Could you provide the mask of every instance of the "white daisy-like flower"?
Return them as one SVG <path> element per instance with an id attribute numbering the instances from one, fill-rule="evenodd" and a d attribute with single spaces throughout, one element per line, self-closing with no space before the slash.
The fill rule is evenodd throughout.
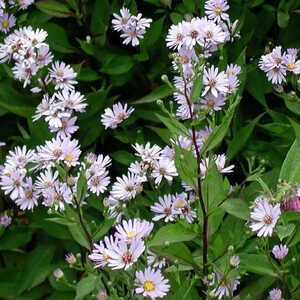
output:
<path id="1" fill-rule="evenodd" d="M 151 251 L 149 250 L 147 250 L 147 264 L 149 265 L 153 265 L 154 268 L 157 268 L 162 269 L 166 264 L 166 259 L 163 257 L 157 255 Z"/>
<path id="2" fill-rule="evenodd" d="M 228 79 L 224 71 L 223 71 L 219 73 L 219 71 L 217 67 L 211 66 L 211 67 L 207 69 L 207 68 L 204 69 L 203 78 L 203 83 L 205 86 L 205 88 L 202 94 L 202 96 L 206 95 L 209 90 L 215 97 L 218 97 L 218 93 L 226 94 L 228 92 L 228 88 L 227 87 L 229 83 Z"/>
<path id="3" fill-rule="evenodd" d="M 272 236 L 273 230 L 281 214 L 280 208 L 280 204 L 275 204 L 274 206 L 270 204 L 268 199 L 266 198 L 258 198 L 260 199 L 256 199 L 255 204 L 254 210 L 250 213 L 250 215 L 252 222 L 250 226 L 250 227 L 253 232 L 257 232 L 257 236 L 261 237 L 262 236 L 266 237 L 267 236 Z"/>
<path id="4" fill-rule="evenodd" d="M 150 207 L 151 211 L 155 212 L 156 214 L 152 219 L 153 221 L 157 221 L 161 219 L 164 219 L 165 222 L 170 222 L 174 221 L 174 216 L 175 212 L 173 210 L 173 195 L 168 194 L 158 198 L 158 202 L 155 203 Z"/>
<path id="5" fill-rule="evenodd" d="M 138 271 L 135 273 L 137 281 L 136 286 L 135 292 L 138 294 L 142 294 L 144 297 L 148 297 L 151 299 L 162 298 L 167 295 L 168 292 L 170 288 L 169 281 L 163 277 L 160 270 L 156 270 L 151 268 L 150 266 L 143 271 Z"/>
<path id="6" fill-rule="evenodd" d="M 133 239 L 130 244 L 126 242 L 122 240 L 121 240 L 116 244 L 112 248 L 108 249 L 107 254 L 109 256 L 108 261 L 108 266 L 114 270 L 117 269 L 122 269 L 126 270 L 134 264 L 142 254 L 144 252 L 145 248 L 144 242 L 140 239 Z"/>
<path id="7" fill-rule="evenodd" d="M 208 17 L 208 18 L 213 20 L 213 21 L 218 23 L 219 22 L 222 20 L 227 20 L 229 19 L 229 15 L 226 13 L 225 13 L 229 8 L 229 6 L 226 0 L 207 0 L 205 4 L 205 13 Z"/>
<path id="8" fill-rule="evenodd" d="M 131 115 L 135 108 L 131 107 L 130 106 L 127 110 L 127 103 L 125 103 L 124 108 L 120 102 L 119 102 L 115 104 L 114 104 L 112 109 L 110 108 L 106 108 L 104 112 L 105 113 L 101 115 L 101 121 L 102 123 L 105 127 L 105 129 L 110 128 L 114 129 L 115 128 L 126 119 Z"/>
<path id="9" fill-rule="evenodd" d="M 178 176 L 177 169 L 176 171 L 175 162 L 172 160 L 167 159 L 169 158 L 162 158 L 157 161 L 154 162 L 154 167 L 152 172 L 151 175 L 155 180 L 155 184 L 158 185 L 160 184 L 162 179 L 165 178 L 170 184 L 173 180 L 173 177 Z"/>

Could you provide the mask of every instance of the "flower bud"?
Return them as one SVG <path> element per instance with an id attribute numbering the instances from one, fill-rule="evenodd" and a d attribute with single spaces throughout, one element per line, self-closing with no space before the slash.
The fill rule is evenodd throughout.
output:
<path id="1" fill-rule="evenodd" d="M 240 263 L 240 260 L 239 256 L 234 255 L 230 257 L 230 263 L 233 267 L 237 267 Z"/>
<path id="2" fill-rule="evenodd" d="M 96 296 L 96 299 L 99 300 L 106 300 L 107 298 L 107 294 L 106 290 L 99 290 Z"/>
<path id="3" fill-rule="evenodd" d="M 62 278 L 64 275 L 63 271 L 59 268 L 55 269 L 53 272 L 53 276 L 58 279 Z"/>

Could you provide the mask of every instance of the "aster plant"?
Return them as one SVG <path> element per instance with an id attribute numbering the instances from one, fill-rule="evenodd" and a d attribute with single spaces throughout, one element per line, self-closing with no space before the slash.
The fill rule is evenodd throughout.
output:
<path id="1" fill-rule="evenodd" d="M 30 9 L 34 1 L 0 1 L 0 71 L 25 94 L 13 109 L 8 101 L 4 107 L 20 117 L 26 117 L 27 124 L 16 122 L 22 138 L 14 136 L 2 144 L 0 179 L 1 196 L 0 235 L 1 266 L 6 266 L 0 276 L 5 282 L 5 288 L 0 287 L 0 297 L 7 299 L 183 299 L 299 299 L 299 217 L 300 205 L 299 138 L 300 126 L 297 121 L 300 65 L 296 48 L 266 47 L 260 59 L 246 56 L 250 35 L 243 37 L 244 23 L 249 9 L 261 5 L 252 2 L 236 20 L 236 5 L 223 0 L 184 1 L 178 5 L 169 1 L 145 1 L 157 6 L 153 14 L 138 12 L 144 5 L 126 0 L 122 6 L 116 1 L 96 1 L 92 4 L 87 1 L 37 1 L 35 7 L 40 10 Z M 292 126 L 296 138 L 278 167 L 275 148 L 267 161 L 256 149 L 261 145 L 251 138 L 255 127 L 260 127 L 277 135 L 281 123 L 285 124 L 287 139 Z M 283 99 L 290 114 L 289 118 L 271 109 L 265 101 L 264 92 L 250 86 L 257 76 L 264 79 L 264 87 Z M 250 93 L 266 108 L 263 113 L 242 128 L 240 120 L 244 113 L 241 108 Z M 70 23 L 66 21 L 66 31 L 54 21 L 72 19 L 88 36 L 76 38 L 76 48 L 65 36 Z M 290 8 L 281 1 L 278 10 L 278 24 L 283 27 L 282 12 L 288 13 Z M 0 96 L 11 100 L 19 94 L 12 89 L 3 95 L 0 88 Z M 146 97 L 142 88 L 145 83 L 153 89 Z M 267 113 L 278 127 L 265 123 Z M 9 283 L 13 273 L 18 273 L 16 284 Z M 134 85 L 126 85 L 137 74 Z M 157 56 L 155 42 L 161 47 Z M 245 155 L 238 157 L 246 145 Z M 270 5 L 262 8 L 271 11 Z"/>

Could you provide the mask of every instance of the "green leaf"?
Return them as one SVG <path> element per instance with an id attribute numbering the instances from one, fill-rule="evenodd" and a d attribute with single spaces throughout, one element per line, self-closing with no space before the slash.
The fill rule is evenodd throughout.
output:
<path id="1" fill-rule="evenodd" d="M 300 141 L 296 138 L 290 149 L 287 154 L 285 159 L 282 165 L 280 173 L 279 178 L 283 179 L 289 182 L 293 182 L 295 183 L 300 182 Z"/>
<path id="2" fill-rule="evenodd" d="M 220 125 L 215 127 L 212 132 L 208 137 L 201 151 L 204 154 L 209 151 L 213 149 L 221 143 L 227 132 L 234 114 L 235 110 L 241 99 L 241 97 L 237 95 L 236 99 L 232 105 L 229 108 Z"/>
<path id="3" fill-rule="evenodd" d="M 71 234 L 75 241 L 87 249 L 89 249 L 89 245 L 84 232 L 82 228 L 81 228 L 79 224 L 70 224 L 68 227 Z"/>
<path id="4" fill-rule="evenodd" d="M 172 245 L 168 246 L 153 246 L 151 247 L 151 251 L 155 252 L 157 255 L 165 257 L 168 259 L 173 261 L 178 260 L 180 264 L 195 265 L 195 263 L 192 255 L 191 252 L 187 246 L 183 243 L 173 243 Z"/>
<path id="5" fill-rule="evenodd" d="M 291 235 L 293 232 L 295 228 L 295 225 L 293 224 L 289 224 L 284 226 L 283 225 L 279 225 L 276 227 L 276 231 L 281 242 L 285 237 L 291 236 Z"/>
<path id="6" fill-rule="evenodd" d="M 111 75 L 118 75 L 126 73 L 130 71 L 134 65 L 134 61 L 132 57 L 130 56 L 115 55 L 108 59 L 107 59 L 104 65 L 101 70 L 104 73 Z"/>
<path id="7" fill-rule="evenodd" d="M 163 16 L 163 17 L 152 23 L 150 27 L 146 32 L 143 42 L 141 43 L 141 47 L 145 46 L 147 50 L 148 49 L 151 49 L 161 36 L 164 22 L 165 18 L 165 16 Z"/>
<path id="8" fill-rule="evenodd" d="M 171 95 L 173 92 L 173 90 L 167 85 L 162 85 L 155 90 L 153 91 L 149 94 L 143 97 L 136 101 L 132 102 L 132 104 L 140 104 L 151 103 L 157 101 L 158 99 L 162 99 L 166 97 Z"/>
<path id="9" fill-rule="evenodd" d="M 235 198 L 229 198 L 222 204 L 221 208 L 230 214 L 244 220 L 249 220 L 250 213 L 249 206 L 246 202 L 241 199 Z"/>
<path id="10" fill-rule="evenodd" d="M 192 187 L 198 186 L 197 185 L 197 163 L 196 159 L 193 154 L 192 151 L 188 151 L 177 146 L 175 146 L 175 165 L 179 175 L 182 180 L 187 184 Z"/>
<path id="11" fill-rule="evenodd" d="M 93 240 L 94 242 L 98 242 L 111 228 L 115 222 L 115 220 L 113 219 L 105 219 L 105 221 L 99 226 L 99 230 L 98 230 L 94 233 Z"/>
<path id="12" fill-rule="evenodd" d="M 284 93 L 280 93 L 279 96 L 283 99 L 284 99 L 285 104 L 288 109 L 294 113 L 298 115 L 300 115 L 300 100 L 297 96 L 296 94 L 289 95 Z"/>
<path id="13" fill-rule="evenodd" d="M 184 17 L 183 19 L 183 15 L 180 15 L 182 14 L 172 12 L 170 15 L 170 18 L 173 24 L 175 24 L 175 25 L 181 22 L 182 20 L 183 22 Z"/>
<path id="14" fill-rule="evenodd" d="M 265 255 L 247 254 L 243 254 L 243 253 L 238 256 L 240 256 L 241 264 L 240 263 L 241 268 L 245 268 L 246 271 L 262 275 L 266 275 L 274 277 L 277 277 L 277 275 L 273 269 L 272 265 L 271 264 Z"/>
<path id="15" fill-rule="evenodd" d="M 47 31 L 48 35 L 47 42 L 49 43 L 50 47 L 51 48 L 61 53 L 66 53 L 66 54 L 75 52 L 77 50 L 69 43 L 68 39 L 67 34 L 64 29 L 64 28 L 54 23 L 50 23 L 43 24 L 42 23 L 40 27 Z"/>
<path id="16" fill-rule="evenodd" d="M 0 241 L 0 250 L 8 250 L 15 249 L 28 243 L 31 239 L 33 232 L 27 229 L 22 226 L 17 226 L 19 227 L 12 228 L 12 227 L 5 231 L 3 235 L 1 236 Z"/>
<path id="17" fill-rule="evenodd" d="M 42 273 L 45 268 L 45 267 L 50 266 L 54 253 L 55 249 L 55 246 L 50 244 L 45 244 L 37 247 L 31 252 L 27 260 L 26 261 L 23 273 L 22 281 L 20 283 L 18 287 L 18 294 L 20 294 L 32 285 L 41 271 Z"/>
<path id="18" fill-rule="evenodd" d="M 247 295 L 251 295 L 249 299 L 257 299 L 261 298 L 262 294 L 276 281 L 276 278 L 268 276 L 259 277 L 259 278 L 253 282 L 247 283 L 247 284 L 243 289 L 240 294 L 240 299 L 244 299 L 246 300 Z"/>
<path id="19" fill-rule="evenodd" d="M 91 293 L 91 292 L 97 288 L 98 288 L 100 280 L 100 276 L 97 276 L 93 274 L 88 274 L 88 276 L 80 280 L 76 287 L 76 300 L 84 299 L 84 297 Z"/>
<path id="20" fill-rule="evenodd" d="M 183 0 L 184 5 L 189 13 L 194 13 L 195 9 L 195 0 Z"/>
<path id="21" fill-rule="evenodd" d="M 174 118 L 170 118 L 169 116 L 164 116 L 160 114 L 156 113 L 155 115 L 159 118 L 164 125 L 170 130 L 172 135 L 175 136 L 183 135 L 184 136 L 190 136 L 190 134 L 188 130 L 184 125 Z"/>
<path id="22" fill-rule="evenodd" d="M 289 12 L 281 11 L 283 10 L 278 10 L 277 13 L 277 18 L 278 26 L 282 28 L 286 28 L 288 25 L 290 17 L 288 13 Z"/>
<path id="23" fill-rule="evenodd" d="M 117 151 L 110 154 L 112 158 L 120 163 L 125 165 L 127 166 L 129 165 L 136 160 L 136 157 L 132 154 L 126 151 L 122 150 L 118 151 Z"/>
<path id="24" fill-rule="evenodd" d="M 197 77 L 195 81 L 194 82 L 194 83 L 191 94 L 191 102 L 194 103 L 199 99 L 199 97 L 204 85 L 203 84 L 202 76 L 198 76 L 200 77 Z"/>
<path id="25" fill-rule="evenodd" d="M 59 2 L 52 0 L 41 0 L 35 3 L 38 9 L 47 14 L 52 16 L 64 18 L 68 17 L 73 16 L 73 14 L 70 10 L 69 7 Z"/>
<path id="26" fill-rule="evenodd" d="M 77 202 L 80 204 L 83 200 L 84 202 L 87 192 L 87 180 L 85 174 L 85 170 L 83 169 L 80 174 L 77 184 L 77 189 L 76 194 Z"/>
<path id="27" fill-rule="evenodd" d="M 261 115 L 256 118 L 244 127 L 237 131 L 233 138 L 229 143 L 226 156 L 227 156 L 227 161 L 229 161 L 244 147 L 252 133 L 256 125 L 259 121 L 263 115 L 262 113 Z"/>
<path id="28" fill-rule="evenodd" d="M 103 0 L 99 1 L 95 1 L 91 16 L 91 21 L 90 28 L 92 35 L 97 35 L 104 34 L 107 30 L 111 12 L 111 7 L 108 0 Z"/>
<path id="29" fill-rule="evenodd" d="M 95 71 L 91 69 L 87 68 L 80 68 L 79 73 L 77 75 L 77 79 L 81 81 L 84 81 L 89 82 L 98 80 L 100 77 L 100 75 Z"/>
<path id="30" fill-rule="evenodd" d="M 150 247 L 155 246 L 162 246 L 167 244 L 171 244 L 180 242 L 193 240 L 198 234 L 194 232 L 190 231 L 179 224 L 170 224 L 160 228 L 156 233 L 152 240 L 150 241 L 149 245 Z"/>

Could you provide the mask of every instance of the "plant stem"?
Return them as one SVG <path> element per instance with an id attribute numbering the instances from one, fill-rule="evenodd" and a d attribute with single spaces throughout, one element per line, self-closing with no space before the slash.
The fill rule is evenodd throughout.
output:
<path id="1" fill-rule="evenodd" d="M 197 192 L 199 199 L 202 213 L 203 217 L 203 228 L 202 239 L 203 247 L 202 251 L 203 261 L 202 260 L 203 266 L 203 275 L 206 276 L 207 274 L 207 269 L 208 235 L 208 217 L 204 201 L 202 197 L 201 190 L 201 172 L 200 167 L 201 157 L 196 138 L 196 133 L 195 126 L 193 125 L 191 126 L 192 132 L 192 139 L 196 154 L 197 164 Z M 194 114 L 192 110 L 192 105 L 187 93 L 187 84 L 186 80 L 183 75 L 184 87 L 184 95 L 188 105 L 190 114 L 190 119 L 192 123 L 194 119 Z M 201 299 L 206 299 L 205 293 L 206 293 L 207 288 L 207 284 L 204 283 L 204 294 Z"/>
<path id="2" fill-rule="evenodd" d="M 79 218 L 79 222 L 84 232 L 89 245 L 89 249 L 91 252 L 93 248 L 93 244 L 91 236 L 88 231 L 83 221 L 83 220 L 79 204 L 76 198 L 75 197 L 76 209 Z"/>

